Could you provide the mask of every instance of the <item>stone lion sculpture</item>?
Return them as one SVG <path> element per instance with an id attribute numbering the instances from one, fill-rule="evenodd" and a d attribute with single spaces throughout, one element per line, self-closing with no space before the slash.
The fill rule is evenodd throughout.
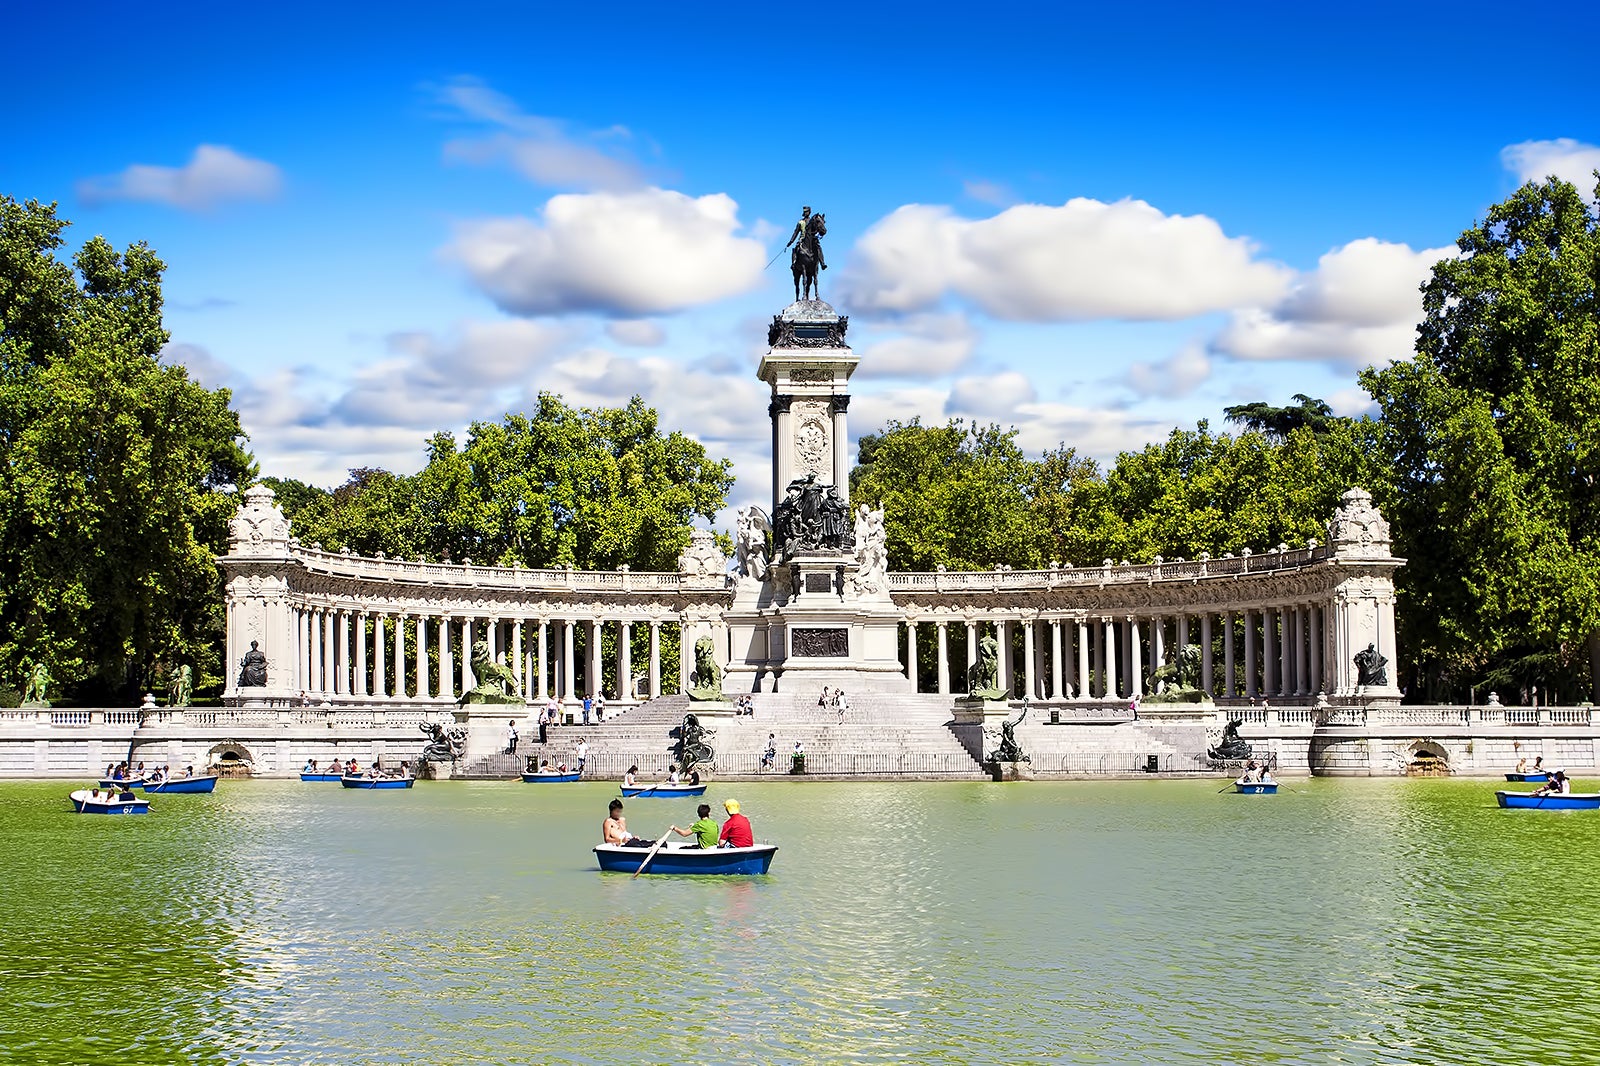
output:
<path id="1" fill-rule="evenodd" d="M 702 636 L 696 642 L 694 648 L 695 667 L 690 679 L 690 688 L 687 694 L 692 701 L 720 701 L 725 699 L 721 686 L 722 672 L 715 658 L 715 646 L 711 636 Z"/>
<path id="2" fill-rule="evenodd" d="M 976 661 L 972 667 L 969 676 L 969 693 L 972 698 L 990 700 L 1005 698 L 1005 692 L 998 687 L 999 647 L 996 638 L 991 635 L 985 635 L 979 640 Z"/>
<path id="3" fill-rule="evenodd" d="M 516 692 L 517 681 L 512 671 L 505 665 L 495 661 L 487 641 L 479 640 L 474 643 L 471 661 L 471 668 L 477 681 L 476 686 L 462 695 L 457 703 L 464 705 L 469 703 L 488 704 L 519 704 L 523 702 L 521 696 Z"/>

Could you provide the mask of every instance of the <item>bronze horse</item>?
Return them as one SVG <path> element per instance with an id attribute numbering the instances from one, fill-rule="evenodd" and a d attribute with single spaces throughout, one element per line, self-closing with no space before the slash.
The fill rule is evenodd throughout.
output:
<path id="1" fill-rule="evenodd" d="M 795 301 L 800 301 L 803 281 L 806 299 L 820 298 L 820 289 L 818 280 L 820 255 L 818 238 L 826 234 L 825 215 L 818 213 L 811 216 L 804 233 L 794 246 L 791 258 L 791 266 L 795 287 Z"/>

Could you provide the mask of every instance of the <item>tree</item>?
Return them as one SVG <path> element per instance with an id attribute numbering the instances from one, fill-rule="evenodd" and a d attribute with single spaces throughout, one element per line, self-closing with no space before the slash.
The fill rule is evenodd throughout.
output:
<path id="1" fill-rule="evenodd" d="M 1285 440 L 1294 429 L 1305 428 L 1316 434 L 1325 433 L 1340 420 L 1333 416 L 1331 407 L 1324 401 L 1298 393 L 1292 398 L 1298 402 L 1296 406 L 1275 407 L 1260 401 L 1223 408 L 1225 421 L 1279 440 Z"/>
<path id="2" fill-rule="evenodd" d="M 222 608 L 213 556 L 226 548 L 227 522 L 235 510 L 236 489 L 254 473 L 227 390 L 210 391 L 190 380 L 182 366 L 162 365 L 161 260 L 143 243 L 119 253 L 97 236 L 72 258 L 77 274 L 54 257 L 67 223 L 49 206 L 0 198 L 0 575 L 0 670 L 13 677 L 23 661 L 44 661 L 69 698 L 129 700 L 168 668 L 190 663 L 201 685 L 218 681 Z"/>
<path id="3" fill-rule="evenodd" d="M 862 436 L 858 449 L 859 463 L 850 476 L 851 501 L 884 506 L 886 523 L 886 548 L 892 570 L 932 570 L 941 565 L 956 570 L 988 569 L 1000 564 L 1030 568 L 1040 565 L 1039 542 L 1032 529 L 1029 490 L 1035 470 L 1015 443 L 1016 430 L 970 424 L 956 418 L 943 427 L 925 427 L 915 418 L 907 424 L 891 420 L 881 434 Z"/>
<path id="4" fill-rule="evenodd" d="M 1438 694 L 1487 677 L 1518 677 L 1521 659 L 1549 665 L 1552 651 L 1567 673 L 1579 670 L 1587 647 L 1591 688 L 1600 696 L 1600 420 L 1600 350 L 1597 346 L 1597 290 L 1600 286 L 1600 187 L 1587 202 L 1574 186 L 1554 178 L 1522 187 L 1457 240 L 1461 255 L 1438 263 L 1423 288 L 1424 306 L 1415 359 L 1362 373 L 1362 383 L 1382 408 L 1382 447 L 1393 472 L 1392 489 L 1378 499 L 1395 528 L 1396 550 L 1409 561 L 1397 577 L 1402 635 L 1420 686 Z"/>
<path id="5" fill-rule="evenodd" d="M 427 466 L 411 477 L 373 469 L 353 470 L 349 482 L 330 493 L 287 481 L 284 508 L 301 540 L 371 554 L 472 560 L 476 563 L 607 570 L 626 565 L 635 570 L 674 570 L 696 515 L 710 521 L 724 504 L 732 482 L 729 461 L 711 459 L 702 445 L 680 432 L 661 433 L 657 413 L 636 396 L 622 408 L 572 408 L 552 393 L 541 393 L 533 413 L 508 414 L 502 421 L 472 424 L 463 448 L 449 432 L 436 433 L 429 441 Z"/>

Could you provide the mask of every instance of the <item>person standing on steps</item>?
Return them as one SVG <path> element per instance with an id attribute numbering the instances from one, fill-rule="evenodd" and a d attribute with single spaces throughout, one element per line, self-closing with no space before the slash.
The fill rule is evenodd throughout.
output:
<path id="1" fill-rule="evenodd" d="M 588 745 L 586 739 L 580 738 L 579 742 L 576 749 L 576 765 L 577 771 L 580 776 L 583 774 L 586 762 L 586 758 L 588 753 Z"/>

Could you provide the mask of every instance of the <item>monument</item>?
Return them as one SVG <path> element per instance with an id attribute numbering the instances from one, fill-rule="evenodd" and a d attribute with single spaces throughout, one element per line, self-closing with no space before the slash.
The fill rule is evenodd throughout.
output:
<path id="1" fill-rule="evenodd" d="M 792 237 L 797 299 L 773 318 L 768 331 L 768 348 L 756 373 L 771 388 L 772 492 L 770 509 L 749 506 L 738 513 L 735 594 L 724 618 L 730 638 L 730 656 L 724 679 L 725 691 L 810 691 L 827 684 L 851 691 L 910 691 L 899 651 L 900 614 L 889 595 L 882 509 L 866 503 L 852 509 L 848 481 L 850 465 L 848 429 L 849 381 L 860 360 L 845 341 L 849 322 L 817 294 L 817 271 L 827 269 L 818 238 L 827 232 L 821 217 L 805 209 Z"/>

